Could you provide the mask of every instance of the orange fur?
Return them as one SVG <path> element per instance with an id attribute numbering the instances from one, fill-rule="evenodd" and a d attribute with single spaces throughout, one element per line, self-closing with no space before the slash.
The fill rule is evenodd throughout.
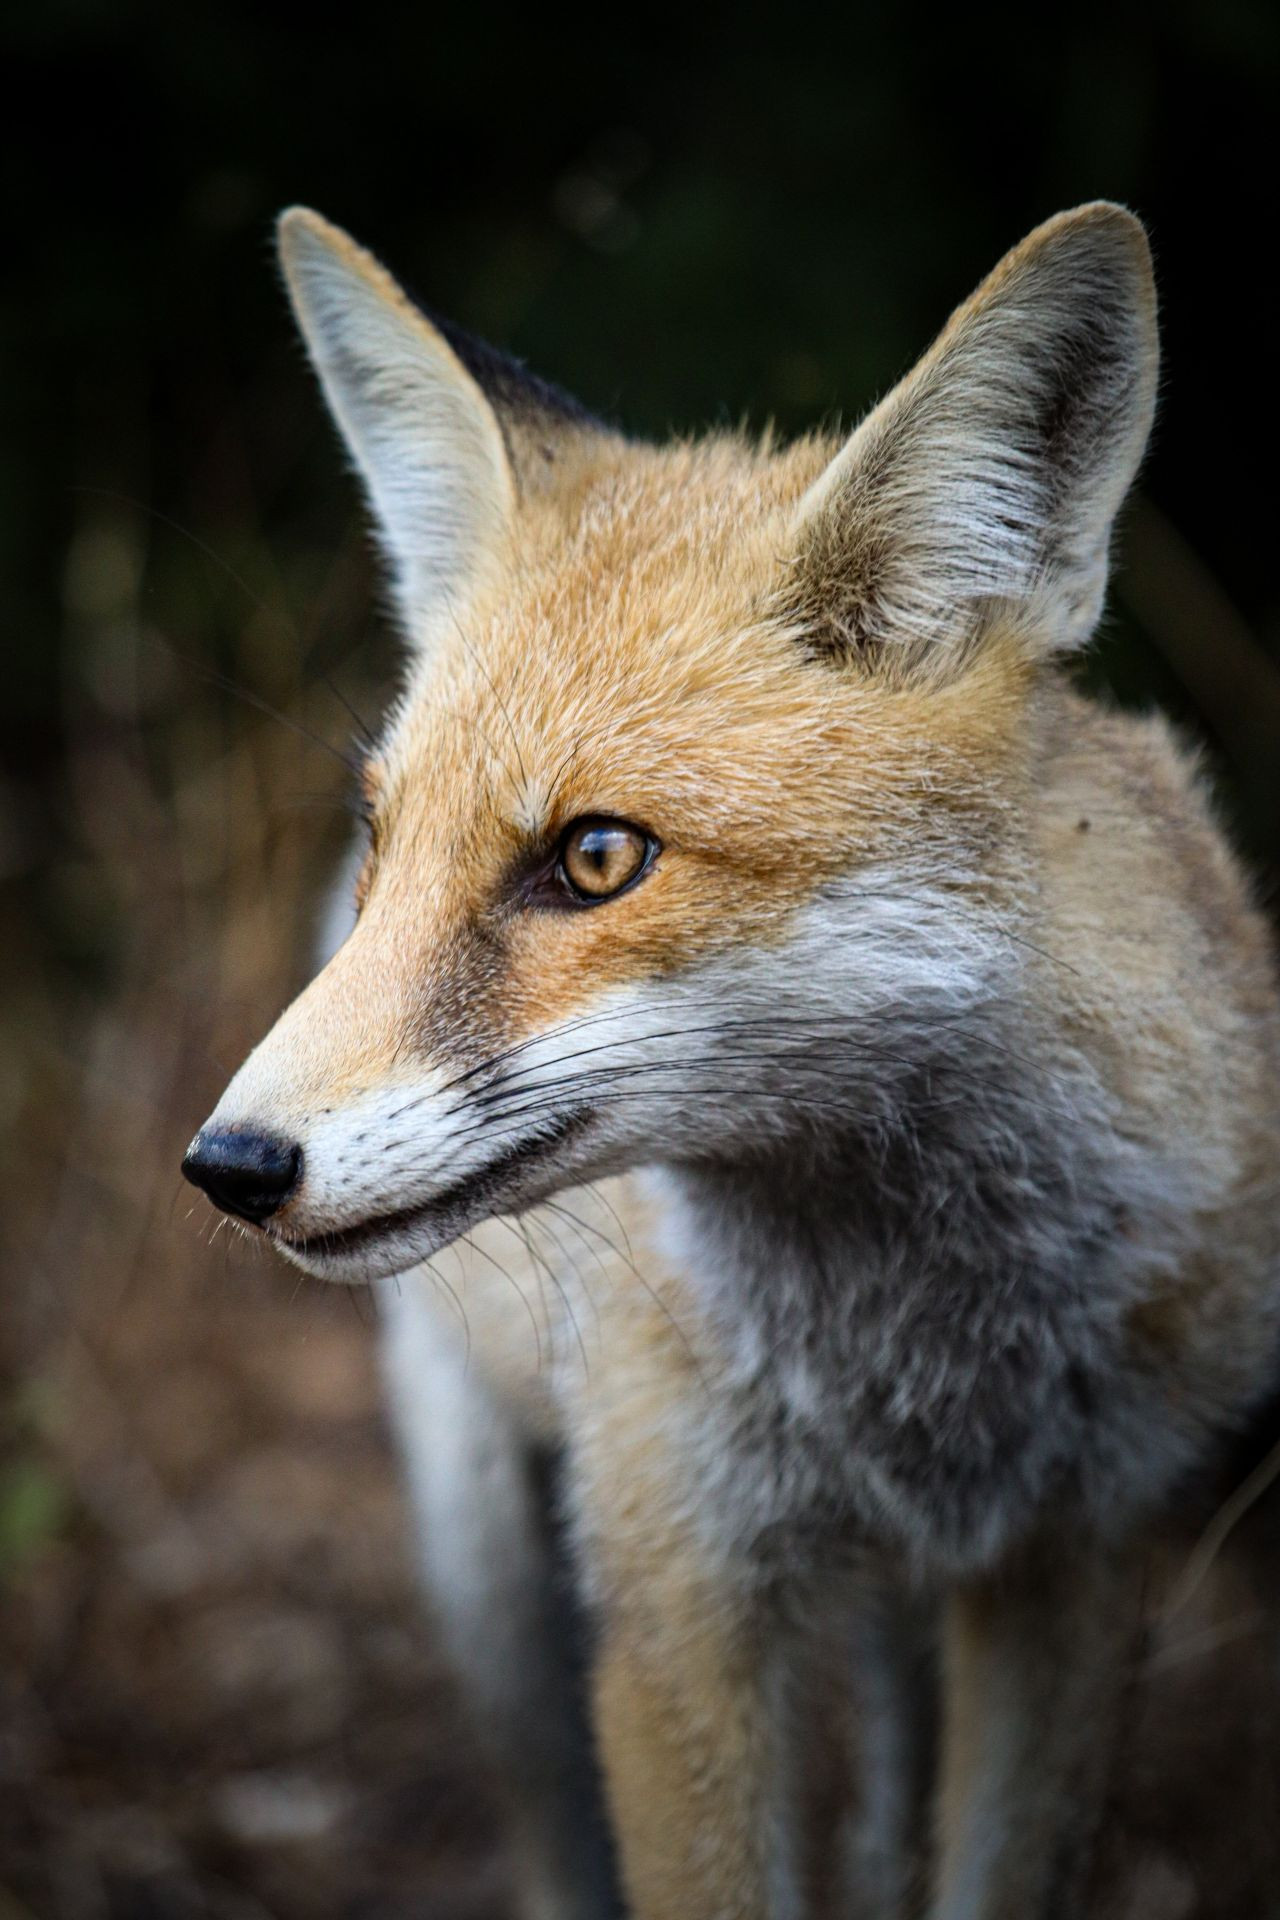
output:
<path id="1" fill-rule="evenodd" d="M 402 1176 L 415 1204 L 431 1157 L 483 1132 L 502 1094 L 476 1075 L 630 989 L 633 1000 L 747 954 L 785 975 L 800 928 L 865 872 L 903 871 L 957 941 L 976 917 L 1016 963 L 1017 1040 L 978 1055 L 998 1094 L 1021 1065 L 1037 1101 L 1068 1087 L 1064 1125 L 1106 1116 L 1116 1161 L 1131 1153 L 1144 1169 L 1097 1234 L 1123 1274 L 1115 1378 L 1141 1380 L 1185 1465 L 1261 1393 L 1276 1332 L 1275 1132 L 1280 1020 L 1269 939 L 1183 752 L 1164 725 L 1108 715 L 1072 691 L 1055 658 L 1088 634 L 1103 590 L 1110 523 L 1141 452 L 1155 391 L 1154 297 L 1140 228 L 1118 209 L 1093 206 L 1037 229 L 965 304 L 918 367 L 845 444 L 818 435 L 786 448 L 732 434 L 659 448 L 634 445 L 541 395 L 493 408 L 466 363 L 360 248 L 306 212 L 286 217 L 285 262 L 316 362 L 394 552 L 414 660 L 366 785 L 374 823 L 354 933 L 233 1082 L 220 1119 L 310 1142 L 345 1105 L 357 1118 L 276 1214 L 270 1230 L 320 1271 L 358 1159 L 377 1198 L 372 1225 L 412 1209 L 368 1174 L 426 1112 L 439 1122 Z M 633 1173 L 600 1200 L 624 1230 L 551 1206 L 510 1227 L 483 1221 L 459 1261 L 481 1372 L 542 1440 L 558 1430 L 572 1457 L 572 1505 L 601 1634 L 593 1697 L 629 1891 L 642 1920 L 765 1920 L 778 1812 L 769 1658 L 784 1646 L 778 1565 L 725 1546 L 720 1506 L 755 1514 L 757 1455 L 741 1440 L 773 1379 L 746 1302 L 711 1294 L 713 1255 L 674 1249 L 650 1185 Z M 1053 1910 L 1048 1863 L 1089 1824 L 1065 1818 L 1090 1738 L 1103 1751 L 1133 1572 L 1112 1566 L 1108 1514 L 1055 1544 L 1045 1514 L 967 1563 L 917 1539 L 918 1558 L 952 1585 L 950 1758 L 943 1795 L 940 1920 L 1040 1920 Z M 560 912 L 528 900 L 529 874 L 573 821 L 599 814 L 634 822 L 661 844 L 644 880 L 598 909 Z M 822 1324 L 787 1357 L 804 1452 L 843 1427 L 842 1374 L 815 1429 Z M 1132 1279 L 1141 1206 L 1164 1206 L 1175 1227 Z M 1094 393 L 1080 397 L 1096 302 L 1077 312 L 1093 274 L 1107 320 Z M 1046 1212 L 1075 1179 L 1054 1138 L 1051 1175 L 1021 1191 Z M 1015 1161 L 1033 1109 L 1013 1089 L 998 1148 Z M 831 962 L 856 965 L 859 925 L 848 895 Z M 812 1580 L 845 1546 L 846 1514 L 804 1568 Z M 865 954 L 895 992 L 899 954 L 887 937 Z M 966 1169 L 930 1197 L 938 1218 L 965 1200 Z M 622 1165 L 662 1162 L 666 1144 L 655 1129 Z M 599 1272 L 591 1287 L 559 1240 L 564 1229 Z M 1062 471 L 1029 478 L 1037 433 Z M 1024 1818 L 996 1816 L 1025 1772 Z M 401 373 L 422 404 L 396 424 Z M 393 433 L 412 485 L 386 467 Z M 786 1164 L 778 1179 L 809 1176 L 813 1155 Z M 1144 1451 L 1136 1417 L 1117 1446 Z M 433 432 L 447 486 L 421 448 Z M 1195 1219 L 1180 1212 L 1193 1173 Z"/>

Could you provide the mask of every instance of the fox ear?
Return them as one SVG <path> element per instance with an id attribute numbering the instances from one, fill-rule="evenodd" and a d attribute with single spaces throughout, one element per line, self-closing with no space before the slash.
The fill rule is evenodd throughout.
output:
<path id="1" fill-rule="evenodd" d="M 1102 609 L 1113 520 L 1141 460 L 1153 414 L 1158 356 L 1154 287 L 1147 239 L 1138 220 L 1116 205 L 1099 203 L 1062 214 L 1036 230 L 1004 259 L 950 321 L 928 354 L 862 423 L 801 503 L 797 539 L 802 621 L 815 650 L 858 657 L 891 673 L 937 670 L 981 630 L 994 604 L 1010 609 L 1045 651 L 1067 649 L 1088 639 Z"/>
<path id="2" fill-rule="evenodd" d="M 493 407 L 442 332 L 429 322 L 376 260 L 341 231 L 307 208 L 288 209 L 278 225 L 280 257 L 294 312 L 329 406 L 363 480 L 394 573 L 403 617 L 416 642 L 468 600 L 499 560 L 510 538 L 516 499 L 515 477 Z"/>

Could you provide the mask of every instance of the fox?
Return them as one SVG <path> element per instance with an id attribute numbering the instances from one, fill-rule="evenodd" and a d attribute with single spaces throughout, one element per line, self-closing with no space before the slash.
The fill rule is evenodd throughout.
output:
<path id="1" fill-rule="evenodd" d="M 373 256 L 311 209 L 281 215 L 279 251 L 293 313 L 386 554 L 405 671 L 361 778 L 367 838 L 324 965 L 238 1070 L 182 1162 L 187 1179 L 309 1275 L 381 1289 L 387 1390 L 417 1518 L 426 1591 L 508 1796 L 523 1914 L 563 1920 L 789 1920 L 815 1908 L 885 1920 L 1057 1920 L 1084 1912 L 1151 1544 L 1275 1391 L 1280 1359 L 1280 985 L 1267 924 L 1215 814 L 1203 769 L 1163 718 L 1117 712 L 1079 692 L 1071 670 L 1103 616 L 1114 528 L 1148 443 L 1158 388 L 1157 300 L 1146 230 L 1130 211 L 1098 201 L 1048 219 L 1000 261 L 911 370 L 853 428 L 641 441 L 412 300 Z M 821 1896 L 807 1854 L 817 1728 L 848 1736 L 848 1805 L 827 1823 Z"/>

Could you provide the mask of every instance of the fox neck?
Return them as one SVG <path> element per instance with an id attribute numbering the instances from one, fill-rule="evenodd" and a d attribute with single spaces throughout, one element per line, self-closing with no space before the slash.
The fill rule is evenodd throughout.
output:
<path id="1" fill-rule="evenodd" d="M 665 1254 L 678 1262 L 724 1386 L 750 1414 L 753 1485 L 777 1490 L 780 1514 L 804 1509 L 795 1482 L 821 1457 L 815 1500 L 842 1484 L 852 1534 L 926 1571 L 966 1571 L 990 1563 L 1056 1484 L 1070 1481 L 1116 1350 L 1118 1326 L 1135 1283 L 1128 1172 L 1088 1080 L 1033 1072 L 1006 1034 L 969 1038 L 965 1057 L 912 1076 L 894 1125 L 868 1132 L 853 1123 L 821 1142 L 732 1166 L 683 1167 L 658 1176 Z"/>

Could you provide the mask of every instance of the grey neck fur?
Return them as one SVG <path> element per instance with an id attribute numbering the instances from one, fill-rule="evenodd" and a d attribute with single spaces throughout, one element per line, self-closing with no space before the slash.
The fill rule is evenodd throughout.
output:
<path id="1" fill-rule="evenodd" d="M 794 1519 L 803 1533 L 844 1536 L 889 1549 L 920 1573 L 988 1564 L 1056 1496 L 1078 1504 L 1109 1467 L 1120 1421 L 1138 1412 L 1123 1384 L 1122 1319 L 1140 1284 L 1138 1245 L 1146 1268 L 1168 1232 L 1134 1217 L 1161 1205 L 1163 1184 L 1117 1136 L 1084 1065 L 1052 1075 L 1028 1063 L 1053 1054 L 995 1009 L 934 1029 L 923 1051 L 921 1027 L 878 1046 L 872 1113 L 737 1165 L 686 1166 L 664 1177 L 672 1226 L 740 1415 L 737 1430 L 759 1487 L 761 1540 Z M 868 1090 L 828 1061 L 824 1081 L 850 1101 Z"/>

